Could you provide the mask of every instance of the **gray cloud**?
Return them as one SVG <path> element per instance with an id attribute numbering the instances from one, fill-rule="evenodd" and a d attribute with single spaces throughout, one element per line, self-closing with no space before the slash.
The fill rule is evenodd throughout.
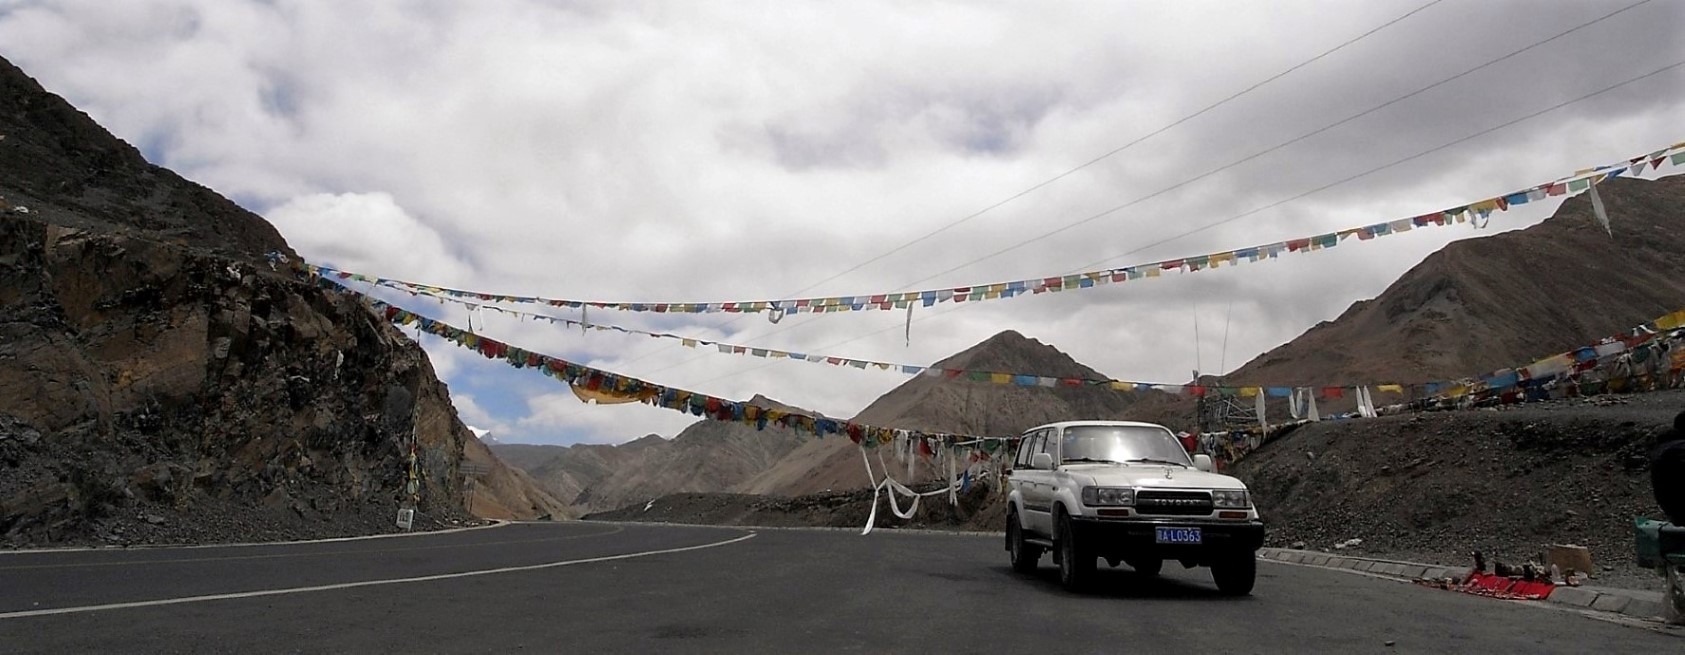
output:
<path id="1" fill-rule="evenodd" d="M 365 4 L 188 0 L 122 3 L 65 0 L 0 8 L 2 53 L 165 165 L 266 212 L 301 252 L 437 284 L 539 295 L 609 299 L 730 300 L 785 296 L 1111 150 L 1413 8 L 1422 2 L 1326 3 L 935 3 L 703 5 L 538 2 Z M 1658 0 L 1449 84 L 1192 184 L 972 266 L 963 263 L 1188 179 L 1628 4 L 1446 1 L 1218 109 L 904 251 L 821 285 L 811 293 L 844 294 L 963 284 L 1065 273 L 1090 262 L 1131 263 L 1220 250 L 1423 213 L 1496 194 L 1676 141 L 1685 82 L 1678 70 L 1206 231 L 1141 249 L 1197 226 L 1259 208 L 1678 60 L 1685 5 Z M 1173 383 L 1195 365 L 1233 367 L 1369 296 L 1444 242 L 1481 234 L 1463 226 L 1414 232 L 1321 253 L 1100 289 L 915 311 L 911 346 L 903 339 L 901 313 L 796 316 L 775 326 L 760 318 L 591 315 L 596 320 L 773 347 L 926 364 L 1008 327 L 1055 344 L 1109 375 Z M 590 335 L 488 315 L 484 330 L 500 339 L 662 382 L 740 398 L 756 393 L 846 416 L 904 379 L 889 373 L 707 354 L 640 337 Z M 568 408 L 567 391 L 540 377 L 500 390 L 529 409 L 503 416 L 480 385 L 491 362 L 428 346 L 446 379 L 463 388 L 465 412 L 518 438 L 622 439 L 681 426 L 686 418 L 650 408 Z M 1493 229 L 1527 226 L 1550 213 L 1545 205 L 1494 217 Z M 1204 339 L 1197 349 L 1191 330 L 1196 312 Z M 1229 318 L 1227 356 L 1216 336 Z"/>

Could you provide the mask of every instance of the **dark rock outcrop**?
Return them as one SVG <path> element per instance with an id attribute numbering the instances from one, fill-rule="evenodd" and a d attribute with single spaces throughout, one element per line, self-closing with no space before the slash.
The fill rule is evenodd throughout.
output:
<path id="1" fill-rule="evenodd" d="M 408 482 L 413 441 L 421 525 L 464 519 L 462 460 L 469 434 L 420 348 L 356 301 L 305 282 L 284 266 L 272 268 L 268 254 L 296 257 L 271 225 L 211 191 L 145 161 L 137 151 L 0 59 L 0 361 L 0 543 L 219 541 L 354 534 L 391 530 Z M 550 508 L 522 507 L 525 515 L 545 514 Z"/>

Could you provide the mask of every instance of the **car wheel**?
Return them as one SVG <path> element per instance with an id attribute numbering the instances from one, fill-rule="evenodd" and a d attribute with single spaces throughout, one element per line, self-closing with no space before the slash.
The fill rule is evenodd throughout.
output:
<path id="1" fill-rule="evenodd" d="M 1254 588 L 1256 575 L 1256 560 L 1253 553 L 1249 552 L 1221 559 L 1211 565 L 1213 579 L 1222 594 L 1232 596 L 1248 596 Z"/>
<path id="2" fill-rule="evenodd" d="M 1060 549 L 1059 565 L 1060 583 L 1069 591 L 1083 591 L 1095 572 L 1095 557 L 1076 540 L 1074 533 L 1074 527 L 1068 515 L 1060 511 L 1057 520 L 1057 538 L 1055 546 Z"/>
<path id="3" fill-rule="evenodd" d="M 1155 557 L 1143 557 L 1139 558 L 1126 559 L 1126 563 L 1138 574 L 1144 576 L 1155 576 L 1159 574 L 1162 569 L 1164 559 Z"/>
<path id="4" fill-rule="evenodd" d="M 1019 573 L 1030 573 L 1034 571 L 1039 563 L 1042 552 L 1040 547 L 1026 542 L 1016 510 L 1010 511 L 1007 516 L 1006 537 L 1012 568 Z"/>

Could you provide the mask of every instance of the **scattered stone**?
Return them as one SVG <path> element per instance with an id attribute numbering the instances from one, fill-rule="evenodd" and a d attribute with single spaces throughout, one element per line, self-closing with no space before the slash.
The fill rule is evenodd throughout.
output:
<path id="1" fill-rule="evenodd" d="M 1302 541 L 1296 541 L 1291 544 L 1290 548 L 1297 550 L 1304 550 L 1307 546 L 1306 542 Z"/>
<path id="2" fill-rule="evenodd" d="M 166 523 L 166 519 L 164 517 L 154 514 L 148 514 L 144 516 L 144 520 L 151 525 L 162 525 Z"/>

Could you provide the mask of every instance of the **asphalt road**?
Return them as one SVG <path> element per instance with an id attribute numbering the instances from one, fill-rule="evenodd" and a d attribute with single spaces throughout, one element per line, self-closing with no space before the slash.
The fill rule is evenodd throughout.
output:
<path id="1" fill-rule="evenodd" d="M 395 538 L 285 545 L 16 553 L 0 553 L 0 653 L 137 652 L 734 652 L 1240 653 L 1681 652 L 1685 639 L 1563 612 L 1316 569 L 1261 562 L 1257 591 L 1247 599 L 1218 597 L 1206 571 L 1168 564 L 1159 580 L 1106 569 L 1100 592 L 1080 597 L 1060 590 L 1048 559 L 1036 577 L 1012 574 L 998 537 L 883 531 L 864 537 L 849 532 L 676 527 L 587 523 L 548 523 Z"/>

